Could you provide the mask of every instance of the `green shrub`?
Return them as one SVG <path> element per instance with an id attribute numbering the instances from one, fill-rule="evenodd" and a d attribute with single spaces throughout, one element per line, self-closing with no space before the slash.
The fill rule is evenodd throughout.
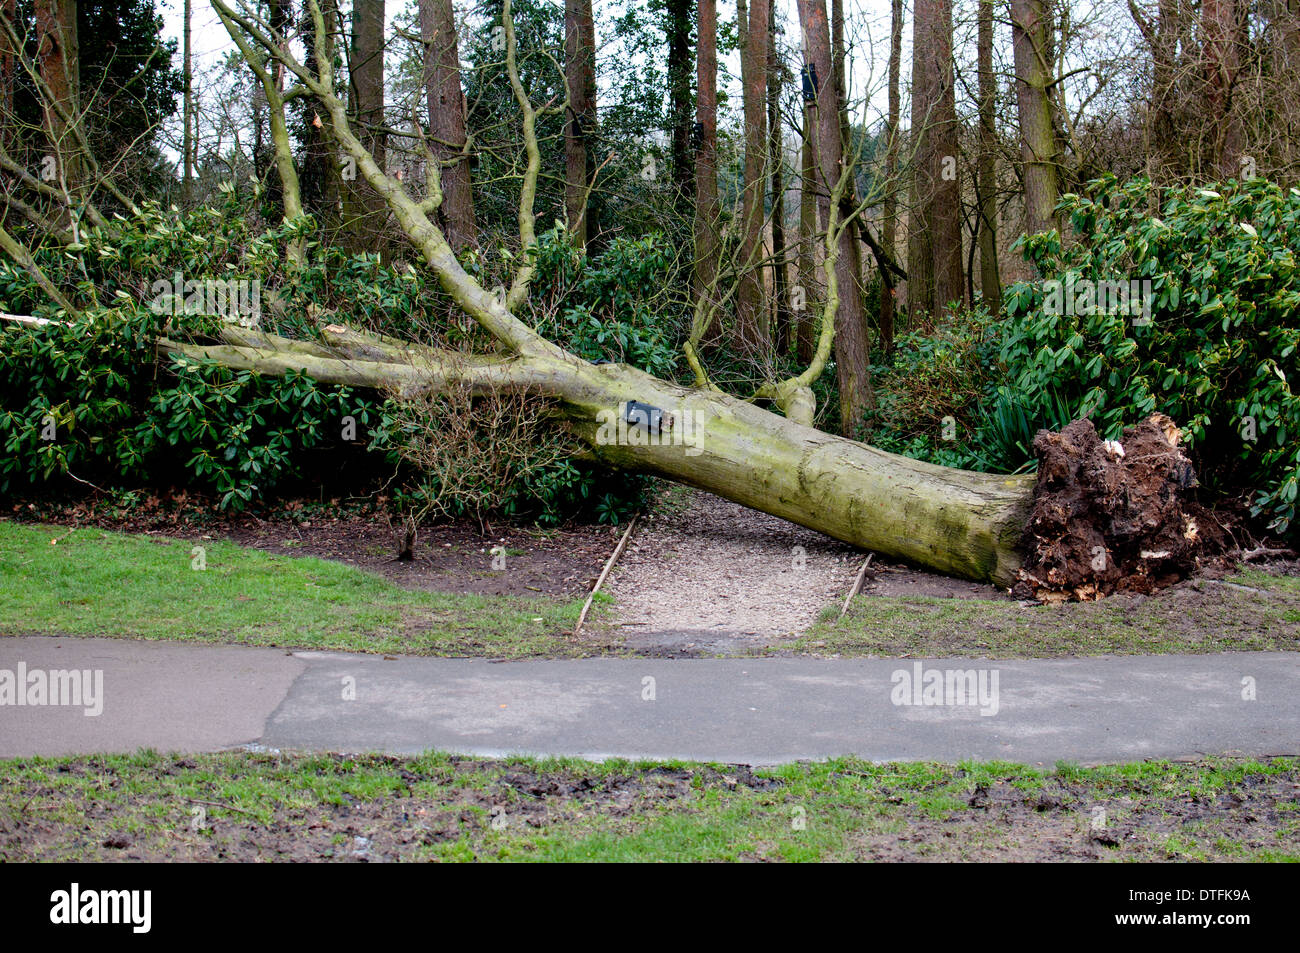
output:
<path id="1" fill-rule="evenodd" d="M 1121 185 L 1111 175 L 1090 183 L 1088 195 L 1065 195 L 1060 203 L 1079 239 L 1064 246 L 1054 232 L 1029 237 L 1024 251 L 1045 280 L 1018 284 L 1007 291 L 1005 319 L 990 328 L 1006 378 L 998 394 L 1036 420 L 1060 419 L 1062 406 L 1074 417 L 1090 416 L 1104 437 L 1115 438 L 1122 428 L 1155 411 L 1170 415 L 1182 429 L 1204 483 L 1222 492 L 1246 492 L 1274 530 L 1285 531 L 1294 519 L 1300 475 L 1300 404 L 1289 383 L 1300 374 L 1300 284 L 1295 251 L 1300 245 L 1300 192 L 1258 178 L 1206 188 L 1186 187 L 1157 192 L 1145 179 Z M 1105 281 L 1140 282 L 1139 307 L 1108 307 L 1086 296 Z M 1073 285 L 1073 296 L 1058 293 Z"/>
<path id="2" fill-rule="evenodd" d="M 167 319 L 151 310 L 156 280 L 173 278 L 260 281 L 262 289 L 262 329 L 307 340 L 333 316 L 376 331 L 455 345 L 468 336 L 438 284 L 411 268 L 311 246 L 306 266 L 289 276 L 281 268 L 287 242 L 310 234 L 307 226 L 252 235 L 233 196 L 222 208 L 200 209 L 183 217 L 150 204 L 129 221 L 119 221 L 111 240 L 94 228 L 84 235 L 80 259 L 44 250 L 36 257 L 54 282 L 78 289 L 80 299 L 111 303 L 85 309 L 82 323 L 34 328 L 6 325 L 0 331 L 0 493 L 33 493 L 63 474 L 111 490 L 136 482 L 155 487 L 192 486 L 215 494 L 221 508 L 237 510 L 268 499 L 278 486 L 311 481 L 323 464 L 336 475 L 342 458 L 362 461 L 343 476 L 352 492 L 367 492 L 397 468 L 401 473 L 398 502 L 415 503 L 439 488 L 402 464 L 400 414 L 382 395 L 317 383 L 303 375 L 261 376 L 190 358 L 158 359 L 153 342 L 163 333 L 200 338 L 216 332 L 220 318 L 188 315 Z M 589 358 L 623 359 L 658 374 L 670 371 L 676 359 L 671 329 L 657 311 L 671 261 L 663 242 L 616 240 L 600 258 L 581 258 L 551 233 L 541 244 L 539 277 L 560 307 L 551 331 L 558 342 Z M 515 485 L 489 488 L 500 515 L 552 523 L 578 515 L 618 522 L 641 504 L 647 482 L 563 458 L 525 472 Z M 51 310 L 29 275 L 8 260 L 0 260 L 0 310 L 62 316 Z M 356 440 L 344 440 L 345 417 L 355 424 Z"/>

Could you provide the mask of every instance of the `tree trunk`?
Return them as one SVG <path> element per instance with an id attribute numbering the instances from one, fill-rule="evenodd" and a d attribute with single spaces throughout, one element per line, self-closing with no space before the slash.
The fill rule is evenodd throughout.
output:
<path id="1" fill-rule="evenodd" d="M 796 355 L 800 365 L 806 366 L 813 360 L 816 333 L 812 316 L 812 303 L 821 298 L 820 285 L 817 273 L 817 175 L 815 141 L 816 112 L 813 106 L 806 104 L 803 110 L 803 132 L 801 154 L 800 205 L 798 268 L 801 307 L 795 312 L 796 330 Z"/>
<path id="2" fill-rule="evenodd" d="M 321 227 L 332 233 L 340 224 L 341 167 L 328 115 L 322 115 L 325 111 L 313 106 L 304 109 L 302 133 L 303 151 L 300 179 L 303 205 L 315 215 Z M 320 4 L 326 25 L 325 42 L 325 55 L 333 60 L 338 19 L 335 0 L 326 0 Z M 305 62 L 309 69 L 318 69 L 314 44 L 307 44 Z M 305 32 L 311 29 L 310 14 L 305 10 L 302 27 Z"/>
<path id="3" fill-rule="evenodd" d="M 952 56 L 952 0 L 917 0 L 914 19 L 912 129 L 914 145 L 913 187 L 909 225 L 909 306 L 933 314 L 951 303 L 964 301 L 961 214 L 961 197 L 957 161 L 959 153 Z"/>
<path id="4" fill-rule="evenodd" d="M 0 148 L 8 150 L 17 125 L 13 111 L 14 105 L 14 91 L 18 62 L 15 51 L 10 44 L 6 31 L 0 29 Z M 17 31 L 16 18 L 17 0 L 0 0 L 0 17 Z"/>
<path id="5" fill-rule="evenodd" d="M 741 348 L 761 356 L 767 356 L 770 344 L 766 304 L 760 267 L 764 256 L 764 200 L 768 155 L 766 123 L 767 75 L 769 60 L 767 52 L 769 3 L 765 0 L 754 0 L 752 6 L 745 0 L 737 0 L 738 29 L 741 40 L 741 56 L 745 149 L 738 266 L 740 271 L 736 310 L 736 332 Z"/>
<path id="6" fill-rule="evenodd" d="M 897 180 L 899 163 L 901 107 L 900 83 L 901 79 L 901 53 L 904 13 L 902 0 L 891 0 L 891 41 L 888 71 L 888 116 L 885 173 L 887 188 L 883 209 L 882 244 L 885 252 L 891 257 L 897 257 Z M 896 307 L 896 287 L 887 268 L 881 268 L 882 286 L 879 319 L 879 346 L 886 355 L 892 355 L 894 350 Z"/>
<path id="7" fill-rule="evenodd" d="M 386 136 L 383 131 L 385 106 L 384 81 L 384 38 L 385 0 L 355 0 L 353 7 L 350 70 L 352 116 L 362 143 L 381 169 L 386 166 Z M 345 213 L 357 250 L 374 253 L 381 249 L 387 209 L 381 198 L 357 176 L 346 190 Z"/>
<path id="8" fill-rule="evenodd" d="M 1202 173 L 1218 178 L 1236 178 L 1239 174 L 1238 163 L 1242 148 L 1242 133 L 1240 119 L 1234 108 L 1233 93 L 1240 72 L 1239 29 L 1239 12 L 1236 0 L 1201 0 L 1202 55 L 1204 83 L 1203 106 L 1207 127 L 1207 140 L 1201 152 L 1204 157 Z"/>
<path id="9" fill-rule="evenodd" d="M 719 207 L 717 176 L 716 23 L 716 0 L 698 0 L 697 68 L 696 153 L 695 161 L 696 195 L 694 223 L 695 251 L 694 286 L 696 300 L 702 300 L 714 285 L 718 272 L 719 238 L 718 229 Z"/>
<path id="10" fill-rule="evenodd" d="M 183 11 L 183 135 L 182 142 L 183 160 L 182 197 L 187 200 L 191 198 L 193 187 L 194 164 L 193 160 L 194 152 L 193 146 L 194 126 L 192 84 L 192 0 L 185 0 Z"/>
<path id="11" fill-rule="evenodd" d="M 769 23 L 768 112 L 770 191 L 772 207 L 772 233 L 773 279 L 772 283 L 773 315 L 777 354 L 783 357 L 790 353 L 791 329 L 788 296 L 788 274 L 785 223 L 784 141 L 780 108 L 785 76 L 784 66 L 777 45 L 776 0 L 769 0 Z"/>
<path id="12" fill-rule="evenodd" d="M 688 215 L 694 192 L 694 166 L 691 148 L 691 25 L 693 0 L 667 0 L 667 17 L 669 113 L 669 124 L 671 147 L 670 155 L 675 204 L 680 213 Z"/>
<path id="13" fill-rule="evenodd" d="M 473 201 L 470 162 L 465 152 L 466 138 L 465 102 L 461 84 L 457 29 L 451 0 L 420 0 L 419 4 L 424 52 L 425 82 L 429 116 L 427 133 L 431 141 L 430 150 L 440 165 L 442 200 L 439 210 L 439 220 L 453 248 L 458 251 L 479 245 Z"/>
<path id="14" fill-rule="evenodd" d="M 1050 21 L 1046 15 L 1044 0 L 1010 0 L 1018 111 L 1021 129 L 1025 212 L 1025 232 L 1034 233 L 1059 228 L 1054 211 L 1059 195 L 1058 167 L 1060 152 L 1053 123 L 1048 91 L 1051 80 L 1051 61 L 1047 55 Z"/>
<path id="15" fill-rule="evenodd" d="M 997 250 L 996 161 L 997 148 L 995 124 L 996 118 L 996 84 L 992 63 L 993 41 L 993 0 L 979 0 L 978 46 L 977 57 L 980 133 L 977 178 L 978 236 L 981 294 L 986 305 L 992 309 L 1000 308 L 1002 299 Z"/>
<path id="16" fill-rule="evenodd" d="M 570 99 L 565 141 L 565 205 L 571 237 L 579 248 L 585 248 L 589 240 L 595 237 L 598 224 L 598 213 L 593 185 L 595 165 L 591 150 L 596 128 L 596 90 L 594 22 L 591 0 L 565 0 L 564 9 L 565 31 L 565 73 Z"/>
<path id="17" fill-rule="evenodd" d="M 431 349 L 390 343 L 331 326 L 324 333 L 335 354 L 328 349 L 232 328 L 226 336 L 247 346 L 195 346 L 163 341 L 162 351 L 212 359 L 232 368 L 275 374 L 301 369 L 319 381 L 357 386 L 445 387 L 455 382 L 484 390 L 509 384 L 558 401 L 574 433 L 600 460 L 619 469 L 655 474 L 713 492 L 727 499 L 792 521 L 891 558 L 907 560 L 947 574 L 1005 585 L 1013 584 L 1021 559 L 1016 543 L 1028 517 L 1035 477 L 983 474 L 945 468 L 899 456 L 807 427 L 723 393 L 679 387 L 626 365 L 594 365 L 559 351 L 507 360 L 441 357 Z M 627 400 L 641 401 L 666 412 L 659 433 L 619 422 Z"/>
<path id="18" fill-rule="evenodd" d="M 869 375 L 867 334 L 860 285 L 861 262 L 856 226 L 848 226 L 840 230 L 835 268 L 838 300 L 835 323 L 834 350 L 840 401 L 841 431 L 846 437 L 857 433 L 864 411 L 875 403 Z M 819 228 L 823 234 L 829 229 L 831 200 L 837 201 L 852 192 L 851 170 L 845 168 L 842 152 L 841 109 L 834 80 L 829 29 L 824 0 L 799 0 L 799 13 L 805 36 L 809 62 L 819 80 L 814 111 L 816 143 Z"/>
<path id="19" fill-rule="evenodd" d="M 44 125 L 55 164 L 56 181 L 73 199 L 74 204 L 78 201 L 84 177 L 80 151 L 73 125 L 77 120 L 79 108 L 79 65 L 76 4 L 73 0 L 35 0 L 34 19 L 38 43 L 37 64 L 40 76 L 50 91 L 50 99 L 42 97 Z"/>

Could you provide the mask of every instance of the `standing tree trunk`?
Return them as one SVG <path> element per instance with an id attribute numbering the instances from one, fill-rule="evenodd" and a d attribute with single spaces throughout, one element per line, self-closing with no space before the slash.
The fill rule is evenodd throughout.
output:
<path id="1" fill-rule="evenodd" d="M 835 264 L 838 303 L 835 319 L 834 349 L 840 402 L 841 432 L 846 436 L 856 436 L 866 409 L 875 403 L 869 375 L 867 332 L 860 285 L 860 257 L 857 228 L 841 216 Z M 818 81 L 814 108 L 819 228 L 824 235 L 830 227 L 830 204 L 853 192 L 852 171 L 844 165 L 842 149 L 841 104 L 834 80 L 829 27 L 824 0 L 799 0 L 799 11 L 809 64 Z"/>
<path id="2" fill-rule="evenodd" d="M 683 216 L 688 215 L 694 193 L 694 171 L 691 144 L 691 22 L 694 4 L 692 0 L 667 0 L 668 75 L 669 105 L 670 155 L 675 206 Z"/>
<path id="3" fill-rule="evenodd" d="M 780 108 L 785 76 L 785 70 L 777 45 L 776 0 L 769 0 L 768 128 L 770 144 L 769 152 L 770 190 L 772 207 L 773 313 L 777 354 L 785 357 L 790 351 L 791 333 L 788 296 L 788 273 L 785 231 L 785 208 L 784 143 Z"/>
<path id="4" fill-rule="evenodd" d="M 596 91 L 594 22 L 591 0 L 564 0 L 565 37 L 565 74 L 570 98 L 565 140 L 565 207 L 571 236 L 577 247 L 584 248 L 596 235 L 599 217 L 594 184 L 595 165 L 592 153 L 592 141 L 596 132 Z"/>
<path id="5" fill-rule="evenodd" d="M 431 140 L 430 151 L 440 167 L 442 202 L 438 212 L 439 221 L 453 249 L 458 252 L 479 245 L 473 201 L 470 163 L 466 150 L 466 124 L 464 96 L 461 85 L 457 30 L 452 0 L 420 0 L 419 4 L 424 52 L 425 83 L 428 107 L 428 135 Z"/>
<path id="6" fill-rule="evenodd" d="M 904 13 L 902 0 L 891 0 L 891 41 L 888 71 L 888 115 L 885 175 L 887 186 L 883 209 L 882 242 L 885 253 L 892 258 L 896 257 L 898 216 L 897 183 L 900 143 L 901 99 L 900 89 L 901 75 L 901 53 Z M 879 318 L 879 346 L 886 355 L 893 355 L 896 317 L 896 288 L 888 268 L 881 268 L 882 285 Z"/>
<path id="7" fill-rule="evenodd" d="M 1059 145 L 1054 127 L 1048 90 L 1052 80 L 1051 61 L 1047 54 L 1051 22 L 1046 13 L 1044 0 L 1010 0 L 1018 111 L 1021 130 L 1025 213 L 1025 231 L 1030 234 L 1059 228 L 1054 211 L 1059 195 Z"/>
<path id="8" fill-rule="evenodd" d="M 816 333 L 810 305 L 821 297 L 817 268 L 817 206 L 818 180 L 815 143 L 816 111 L 812 104 L 805 103 L 803 114 L 800 189 L 798 270 L 801 307 L 795 312 L 796 332 L 796 354 L 799 364 L 806 366 L 813 360 L 816 344 Z M 806 82 L 810 82 L 811 78 L 805 65 Z"/>
<path id="9" fill-rule="evenodd" d="M 708 296 L 717 278 L 719 249 L 718 217 L 719 209 L 717 174 L 716 25 L 716 0 L 698 0 L 696 150 L 695 164 L 696 194 L 694 225 L 695 249 L 694 286 L 696 301 Z"/>
<path id="10" fill-rule="evenodd" d="M 304 109 L 302 133 L 303 151 L 300 178 L 303 206 L 314 214 L 323 228 L 330 231 L 337 229 L 339 224 L 339 206 L 342 189 L 340 176 L 341 170 L 329 116 L 317 107 L 309 106 Z M 326 55 L 333 61 L 338 20 L 336 0 L 325 0 L 321 4 L 323 18 L 326 25 L 324 40 Z M 310 69 L 318 69 L 315 45 L 309 44 L 306 49 L 305 62 Z M 310 36 L 311 20 L 309 11 L 304 11 L 303 30 Z"/>
<path id="11" fill-rule="evenodd" d="M 185 0 L 183 14 L 183 136 L 182 144 L 183 162 L 182 197 L 188 201 L 192 197 L 194 168 L 194 126 L 192 84 L 192 52 L 191 48 L 192 30 L 192 0 Z"/>
<path id="12" fill-rule="evenodd" d="M 767 355 L 770 343 L 766 305 L 760 263 L 764 256 L 764 202 L 768 148 L 766 128 L 767 73 L 769 62 L 767 51 L 769 0 L 754 0 L 751 9 L 745 0 L 737 0 L 738 29 L 741 40 L 741 61 L 745 144 L 744 155 L 744 173 L 738 266 L 741 270 L 737 292 L 737 335 L 743 348 L 761 355 Z"/>
<path id="13" fill-rule="evenodd" d="M 959 126 L 956 118 L 952 52 L 952 0 L 917 0 L 914 18 L 912 128 L 915 161 L 913 173 L 912 211 L 909 220 L 909 306 L 934 314 L 951 303 L 964 301 L 960 184 L 958 180 Z"/>
<path id="14" fill-rule="evenodd" d="M 977 58 L 980 133 L 977 177 L 978 241 L 980 264 L 981 295 L 986 305 L 993 309 L 1000 308 L 1002 297 L 997 250 L 996 159 L 997 150 L 995 125 L 996 105 L 996 84 L 992 62 L 993 40 L 993 0 L 979 0 Z"/>
<path id="15" fill-rule="evenodd" d="M 360 140 L 380 168 L 384 169 L 386 161 L 386 135 L 383 130 L 385 107 L 384 78 L 384 36 L 385 0 L 355 0 L 353 7 L 350 68 L 352 118 L 357 127 Z M 345 213 L 357 250 L 373 253 L 381 249 L 387 210 L 382 197 L 357 176 L 346 191 Z"/>
<path id="16" fill-rule="evenodd" d="M 15 69 L 18 63 L 16 52 L 11 45 L 6 31 L 0 28 L 0 147 L 8 149 L 16 127 L 13 114 L 14 102 Z M 16 0 L 0 0 L 0 16 L 17 31 L 16 19 L 17 5 Z"/>
<path id="17" fill-rule="evenodd" d="M 34 17 L 38 45 L 37 65 L 41 78 L 49 89 L 50 99 L 42 98 L 44 126 L 55 165 L 56 180 L 73 200 L 72 204 L 79 204 L 84 175 L 74 124 L 79 120 L 79 66 L 76 0 L 35 0 Z M 66 213 L 62 225 L 71 223 Z"/>
<path id="18" fill-rule="evenodd" d="M 1238 163 L 1243 144 L 1240 117 L 1234 107 L 1233 93 L 1240 71 L 1239 30 L 1239 10 L 1236 0 L 1201 0 L 1202 61 L 1204 89 L 1203 104 L 1207 133 L 1201 152 L 1204 158 L 1202 173 L 1221 178 L 1235 177 L 1239 174 Z"/>

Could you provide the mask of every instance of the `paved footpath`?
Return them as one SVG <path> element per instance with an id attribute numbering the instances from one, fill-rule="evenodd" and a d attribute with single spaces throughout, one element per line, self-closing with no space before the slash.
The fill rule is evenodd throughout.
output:
<path id="1" fill-rule="evenodd" d="M 692 759 L 764 764 L 851 754 L 874 760 L 998 759 L 1049 765 L 1061 759 L 1080 763 L 1221 754 L 1258 755 L 1300 754 L 1300 654 L 1262 653 L 1052 660 L 774 659 L 671 660 L 615 659 L 503 662 L 366 655 L 99 639 L 0 636 L 0 757 L 131 751 L 141 747 L 190 752 L 254 746 L 286 750 L 411 753 L 435 749 L 490 756 L 511 753 Z M 84 706 L 12 705 L 4 697 L 6 672 L 18 673 L 20 664 L 29 673 L 77 669 L 103 672 L 102 713 L 87 715 Z M 974 703 L 943 692 L 923 693 L 934 672 L 973 670 Z M 920 666 L 920 687 L 910 684 Z"/>

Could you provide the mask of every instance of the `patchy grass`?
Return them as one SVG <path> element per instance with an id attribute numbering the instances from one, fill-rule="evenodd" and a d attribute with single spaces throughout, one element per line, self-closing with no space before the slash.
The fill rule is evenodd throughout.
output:
<path id="1" fill-rule="evenodd" d="M 581 600 L 440 594 L 403 589 L 371 573 L 328 560 L 267 553 L 216 540 L 188 542 L 160 536 L 129 535 L 99 530 L 0 522 L 0 634 L 51 634 L 217 642 L 385 653 L 505 657 L 582 655 L 606 648 L 598 619 L 582 643 L 567 640 L 581 607 Z"/>
<path id="2" fill-rule="evenodd" d="M 845 656 L 966 656 L 1009 658 L 1300 650 L 1300 579 L 1253 570 L 1222 580 L 1196 579 L 1148 597 L 1114 596 L 1097 602 L 1025 607 L 1011 600 L 857 596 L 843 620 L 834 621 L 839 609 L 828 609 L 819 623 L 800 638 L 773 649 Z"/>
<path id="3" fill-rule="evenodd" d="M 183 757 L 144 752 L 134 755 L 0 761 L 0 861 L 139 860 L 546 860 L 550 861 L 887 860 L 1300 860 L 1300 763 L 1293 759 L 1183 763 L 1155 762 L 1088 768 L 1065 764 L 1046 770 L 1001 763 L 879 765 L 853 760 L 793 764 L 755 772 L 744 766 L 519 759 L 482 761 L 437 754 L 412 757 L 226 753 Z"/>

